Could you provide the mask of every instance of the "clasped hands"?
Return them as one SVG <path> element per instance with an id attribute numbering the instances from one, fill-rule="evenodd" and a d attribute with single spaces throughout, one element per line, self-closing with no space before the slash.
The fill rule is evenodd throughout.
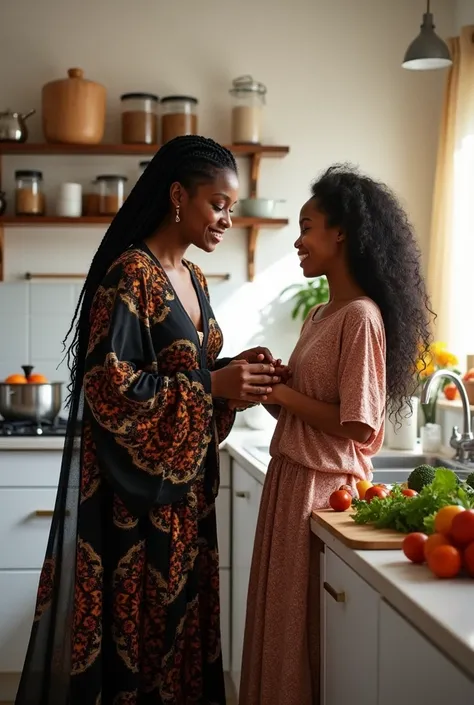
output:
<path id="1" fill-rule="evenodd" d="M 251 406 L 261 403 L 271 403 L 275 385 L 287 383 L 291 375 L 290 367 L 282 364 L 282 360 L 274 357 L 267 347 L 256 347 L 244 351 L 234 358 L 233 363 L 246 363 L 247 367 L 242 369 L 243 373 L 247 372 L 246 387 L 243 388 L 239 399 L 229 399 L 228 404 L 229 408 L 237 410 L 243 410 Z"/>

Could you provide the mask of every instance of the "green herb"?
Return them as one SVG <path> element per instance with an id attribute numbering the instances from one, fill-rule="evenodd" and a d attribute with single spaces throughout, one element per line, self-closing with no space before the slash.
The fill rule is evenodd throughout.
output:
<path id="1" fill-rule="evenodd" d="M 369 503 L 359 500 L 354 500 L 353 505 L 356 511 L 352 516 L 355 522 L 359 524 L 371 524 L 378 528 L 387 528 L 406 533 L 417 531 L 432 533 L 434 529 L 434 518 L 438 510 L 444 506 L 453 505 L 460 505 L 466 509 L 474 507 L 474 493 L 470 487 L 464 483 L 460 483 L 455 473 L 451 470 L 444 468 L 437 468 L 433 482 L 422 489 L 419 494 L 413 497 L 405 497 L 402 493 L 400 486 L 396 485 L 392 488 L 390 496 L 384 499 L 375 498 Z"/>

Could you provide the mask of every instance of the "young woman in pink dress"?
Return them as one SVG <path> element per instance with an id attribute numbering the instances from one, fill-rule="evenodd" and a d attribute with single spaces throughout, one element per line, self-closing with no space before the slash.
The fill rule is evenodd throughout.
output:
<path id="1" fill-rule="evenodd" d="M 341 485 L 371 478 L 371 458 L 383 445 L 385 408 L 396 416 L 413 391 L 415 363 L 422 347 L 430 342 L 430 308 L 422 276 L 418 243 L 404 211 L 388 188 L 351 169 L 337 166 L 331 168 L 312 186 L 312 195 L 300 211 L 300 235 L 295 244 L 305 277 L 327 276 L 330 289 L 329 302 L 310 311 L 289 363 L 291 377 L 286 384 L 276 384 L 267 402 L 269 410 L 278 420 L 270 451 L 272 458 L 265 481 L 256 534 L 249 589 L 239 705 L 311 705 L 319 699 L 318 674 L 311 667 L 311 655 L 319 644 L 318 629 L 308 630 L 308 590 L 310 566 L 310 515 L 313 509 L 328 507 L 329 495 Z"/>

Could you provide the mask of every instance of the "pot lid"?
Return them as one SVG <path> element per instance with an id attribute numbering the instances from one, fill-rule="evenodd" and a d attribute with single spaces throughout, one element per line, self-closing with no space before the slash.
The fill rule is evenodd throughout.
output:
<path id="1" fill-rule="evenodd" d="M 255 81 L 251 75 L 245 75 L 234 79 L 232 83 L 233 87 L 230 91 L 231 95 L 236 95 L 243 92 L 256 93 L 262 96 L 266 94 L 267 90 L 265 85 L 257 81 Z"/>

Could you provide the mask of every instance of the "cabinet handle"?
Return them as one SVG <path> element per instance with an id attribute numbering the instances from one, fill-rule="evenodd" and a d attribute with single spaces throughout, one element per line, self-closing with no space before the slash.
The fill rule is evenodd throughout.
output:
<path id="1" fill-rule="evenodd" d="M 43 510 L 39 509 L 35 511 L 35 516 L 40 517 L 52 517 L 54 514 L 54 510 Z"/>
<path id="2" fill-rule="evenodd" d="M 329 583 L 325 582 L 323 584 L 324 589 L 336 602 L 340 602 L 341 603 L 345 602 L 345 592 L 337 592 Z"/>
<path id="3" fill-rule="evenodd" d="M 250 492 L 246 491 L 237 491 L 236 490 L 235 495 L 237 498 L 242 498 L 249 499 L 250 497 Z"/>

